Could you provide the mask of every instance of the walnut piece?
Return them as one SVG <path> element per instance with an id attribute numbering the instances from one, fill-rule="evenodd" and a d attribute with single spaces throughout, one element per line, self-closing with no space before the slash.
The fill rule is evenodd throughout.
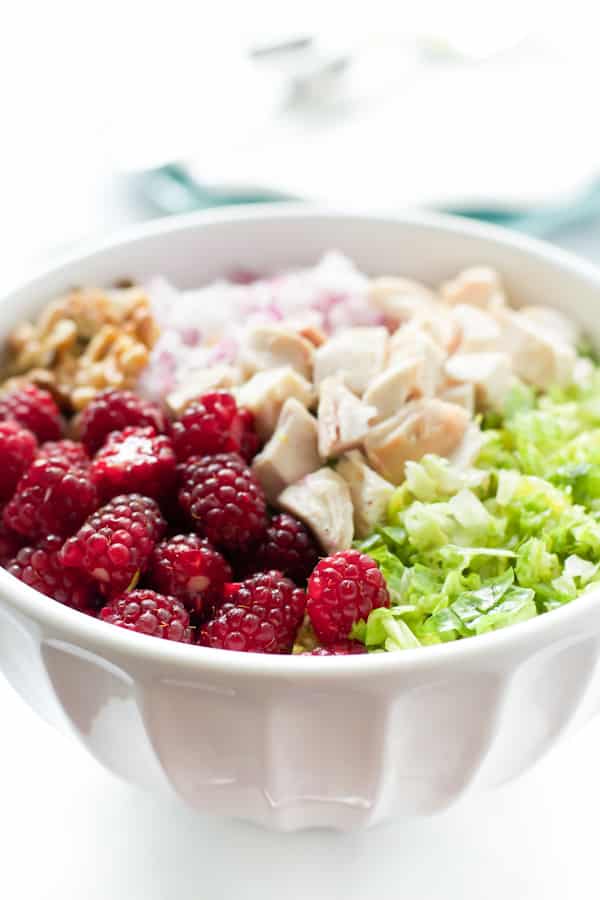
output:
<path id="1" fill-rule="evenodd" d="M 35 322 L 23 322 L 16 326 L 7 339 L 7 358 L 1 390 L 13 389 L 17 379 L 31 381 L 48 388 L 65 408 L 79 411 L 101 390 L 108 387 L 123 388 L 132 387 L 148 362 L 150 351 L 158 337 L 158 327 L 151 311 L 149 298 L 139 286 L 107 290 L 95 288 L 76 289 L 48 303 Z"/>

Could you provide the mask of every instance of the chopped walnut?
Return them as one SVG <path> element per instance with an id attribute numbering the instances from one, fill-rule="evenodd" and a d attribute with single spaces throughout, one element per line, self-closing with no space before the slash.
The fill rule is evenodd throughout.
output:
<path id="1" fill-rule="evenodd" d="M 148 297 L 140 287 L 105 290 L 94 288 L 74 290 L 48 303 L 36 321 L 20 323 L 9 336 L 7 343 L 8 357 L 4 373 L 5 379 L 2 390 L 13 387 L 15 376 L 47 387 L 65 407 L 80 411 L 101 390 L 108 387 L 131 388 L 148 362 L 150 351 L 158 336 L 158 327 L 152 314 Z"/>

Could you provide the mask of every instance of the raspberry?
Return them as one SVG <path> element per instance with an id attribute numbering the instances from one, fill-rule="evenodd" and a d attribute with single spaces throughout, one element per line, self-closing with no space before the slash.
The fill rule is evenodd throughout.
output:
<path id="1" fill-rule="evenodd" d="M 367 653 L 366 648 L 361 642 L 354 640 L 347 639 L 338 641 L 327 646 L 320 646 L 311 651 L 307 651 L 299 655 L 329 656 L 348 655 L 362 654 Z"/>
<path id="2" fill-rule="evenodd" d="M 265 536 L 256 553 L 256 570 L 278 569 L 297 583 L 304 583 L 318 562 L 319 554 L 317 544 L 308 529 L 299 521 L 289 514 L 283 513 L 273 517 L 269 525 Z"/>
<path id="3" fill-rule="evenodd" d="M 0 519 L 0 566 L 4 567 L 12 558 L 16 556 L 18 552 L 25 542 L 25 538 L 10 529 Z"/>
<path id="4" fill-rule="evenodd" d="M 170 438 L 165 435 L 158 435 L 153 427 L 129 427 L 119 432 L 113 432 L 96 455 L 90 467 L 90 476 L 96 485 L 102 499 L 107 500 L 119 494 L 133 492 L 156 498 L 166 496 L 174 487 L 176 476 L 176 460 Z"/>
<path id="5" fill-rule="evenodd" d="M 366 620 L 373 609 L 384 606 L 388 607 L 390 602 L 384 578 L 374 560 L 356 550 L 346 550 L 337 553 L 320 561 L 310 577 L 308 584 L 307 611 L 315 631 L 325 645 L 348 638 L 353 624 L 361 620 Z"/>
<path id="6" fill-rule="evenodd" d="M 118 496 L 91 515 L 75 535 L 67 540 L 61 552 L 61 560 L 64 565 L 81 570 L 100 583 L 100 589 L 106 597 L 125 591 L 146 568 L 155 545 L 160 539 L 166 527 L 157 504 L 153 499 L 136 494 Z"/>
<path id="7" fill-rule="evenodd" d="M 99 618 L 104 621 L 135 632 L 177 642 L 190 643 L 192 639 L 192 632 L 187 611 L 179 600 L 174 597 L 161 595 L 151 590 L 139 589 L 114 597 L 100 611 Z"/>
<path id="8" fill-rule="evenodd" d="M 33 433 L 15 421 L 9 421 L 0 422 L 0 501 L 8 499 L 12 496 L 19 480 L 34 458 L 37 447 L 37 441 Z"/>
<path id="9" fill-rule="evenodd" d="M 32 432 L 40 442 L 59 439 L 62 433 L 63 425 L 59 410 L 51 394 L 47 391 L 30 384 L 3 396 L 0 400 L 0 420 L 13 419 Z"/>
<path id="10" fill-rule="evenodd" d="M 240 454 L 247 462 L 251 461 L 257 453 L 260 447 L 260 439 L 255 430 L 255 419 L 254 415 L 249 409 L 243 408 L 238 408 L 238 422 L 242 432 L 240 438 Z"/>
<path id="11" fill-rule="evenodd" d="M 171 433 L 178 461 L 186 461 L 190 456 L 211 455 L 224 452 L 237 452 L 248 461 L 254 456 L 258 448 L 258 438 L 254 431 L 254 421 L 252 413 L 246 409 L 239 410 L 233 396 L 226 392 L 213 392 L 204 395 L 187 407 L 180 419 L 172 424 Z"/>
<path id="12" fill-rule="evenodd" d="M 291 653 L 296 632 L 303 618 L 306 600 L 304 592 L 279 572 L 273 571 L 258 574 L 242 582 L 225 585 L 225 598 L 214 618 L 201 628 L 199 643 L 209 647 L 248 652 L 273 653 Z"/>
<path id="13" fill-rule="evenodd" d="M 82 443 L 66 439 L 56 441 L 48 441 L 42 444 L 38 452 L 37 458 L 54 459 L 64 460 L 73 465 L 80 465 L 84 466 L 89 464 L 89 458 L 85 448 Z"/>
<path id="14" fill-rule="evenodd" d="M 173 595 L 182 602 L 191 613 L 203 614 L 212 609 L 222 599 L 224 584 L 232 579 L 231 569 L 223 556 L 216 551 L 207 540 L 194 534 L 176 536 L 160 543 L 154 550 L 150 570 L 150 577 L 153 585 L 162 593 Z"/>
<path id="15" fill-rule="evenodd" d="M 180 466 L 181 482 L 179 501 L 185 513 L 192 521 L 195 528 L 217 546 L 232 551 L 244 551 L 261 540 L 267 528 L 266 505 L 262 489 L 240 456 L 233 453 L 199 457 L 192 457 Z"/>
<path id="16" fill-rule="evenodd" d="M 168 428 L 167 418 L 159 406 L 141 398 L 132 392 L 109 389 L 99 393 L 89 404 L 81 415 L 79 425 L 81 439 L 91 456 L 98 450 L 112 431 L 120 431 L 128 427 L 144 427 L 151 426 L 159 433 L 165 433 Z"/>
<path id="17" fill-rule="evenodd" d="M 57 534 L 65 536 L 72 534 L 98 505 L 97 491 L 85 468 L 71 465 L 65 460 L 41 458 L 34 461 L 20 480 L 13 496 L 4 510 L 4 522 L 10 528 L 32 539 L 49 534 Z"/>
<path id="18" fill-rule="evenodd" d="M 35 546 L 23 547 L 9 563 L 6 567 L 9 572 L 17 578 L 40 592 L 69 607 L 90 614 L 95 614 L 98 607 L 97 598 L 92 582 L 81 573 L 64 567 L 58 558 L 64 540 L 60 536 L 52 535 L 45 538 Z"/>

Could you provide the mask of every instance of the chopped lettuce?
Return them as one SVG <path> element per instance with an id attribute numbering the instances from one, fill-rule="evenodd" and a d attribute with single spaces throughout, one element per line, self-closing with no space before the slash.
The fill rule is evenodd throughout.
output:
<path id="1" fill-rule="evenodd" d="M 370 556 L 377 562 L 386 580 L 388 590 L 392 602 L 400 602 L 402 595 L 402 588 L 403 576 L 405 568 L 401 560 L 394 554 L 391 551 L 385 543 L 378 539 L 378 543 L 373 545 L 372 549 L 368 551 Z"/>
<path id="2" fill-rule="evenodd" d="M 540 395 L 518 382 L 510 393 L 503 414 L 490 419 L 476 467 L 462 469 L 432 455 L 407 464 L 405 482 L 395 490 L 388 506 L 387 517 L 359 547 L 378 561 L 387 582 L 391 600 L 390 610 L 376 609 L 353 633 L 371 652 L 397 650 L 462 639 L 521 622 L 569 603 L 600 580 L 600 375 L 597 370 L 584 387 L 572 386 Z"/>
<path id="3" fill-rule="evenodd" d="M 464 469 L 451 465 L 448 460 L 430 454 L 423 457 L 420 462 L 408 461 L 406 465 L 405 489 L 411 494 L 414 499 L 429 502 L 450 497 L 463 488 L 473 488 L 481 485 L 488 480 L 488 474 L 482 470 L 473 468 Z"/>
<path id="4" fill-rule="evenodd" d="M 432 615 L 421 627 L 416 629 L 416 633 L 423 643 L 437 643 L 439 638 L 444 641 L 481 634 L 537 616 L 533 590 L 524 588 L 514 587 L 504 592 L 498 600 L 481 601 L 478 596 L 487 589 L 463 594 L 446 609 Z"/>
<path id="5" fill-rule="evenodd" d="M 545 541 L 538 538 L 530 538 L 519 548 L 515 569 L 516 576 L 520 584 L 530 588 L 550 582 L 561 574 L 562 568 L 560 560 L 557 554 L 549 552 Z"/>
<path id="6" fill-rule="evenodd" d="M 369 650 L 384 649 L 389 651 L 415 648 L 420 646 L 420 642 L 403 619 L 401 610 L 393 607 L 391 609 L 379 608 L 373 611 L 369 617 L 367 622 L 361 621 L 354 628 L 351 635 L 352 638 L 362 640 Z"/>
<path id="7" fill-rule="evenodd" d="M 518 413 L 528 412 L 534 409 L 536 404 L 536 396 L 534 388 L 525 384 L 516 378 L 515 381 L 505 400 L 503 413 L 506 420 L 508 421 L 515 417 Z"/>

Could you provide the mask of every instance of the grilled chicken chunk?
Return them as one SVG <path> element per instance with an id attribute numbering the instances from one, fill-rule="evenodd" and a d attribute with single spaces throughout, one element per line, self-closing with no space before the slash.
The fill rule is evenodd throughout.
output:
<path id="1" fill-rule="evenodd" d="M 364 402 L 375 407 L 376 411 L 376 421 L 380 421 L 396 414 L 407 401 L 419 398 L 423 396 L 432 396 L 437 385 L 428 370 L 424 354 L 416 354 L 412 356 L 408 355 L 394 365 L 387 368 L 371 382 L 362 398 Z"/>
<path id="2" fill-rule="evenodd" d="M 403 479 L 406 460 L 416 460 L 428 453 L 433 453 L 443 456 L 448 456 L 457 449 L 465 433 L 469 420 L 469 414 L 458 405 L 433 398 L 409 403 L 400 413 L 372 428 L 365 442 L 365 449 L 369 460 L 378 473 L 394 484 L 399 484 Z"/>
<path id="3" fill-rule="evenodd" d="M 269 502 L 274 503 L 277 497 L 288 485 L 298 481 L 321 466 L 321 462 L 318 452 L 318 436 L 316 420 L 296 398 L 290 396 L 284 404 L 274 433 L 262 450 L 255 458 L 252 464 L 252 469 L 263 488 Z"/>
<path id="4" fill-rule="evenodd" d="M 340 332 L 316 349 L 314 357 L 314 381 L 317 388 L 330 375 L 342 375 L 348 387 L 358 395 L 363 393 L 372 379 L 382 370 L 386 362 L 389 333 L 385 327 L 370 326 L 350 328 Z"/>
<path id="5" fill-rule="evenodd" d="M 368 296 L 369 303 L 384 316 L 387 323 L 392 327 L 398 327 L 408 322 L 417 314 L 424 311 L 427 306 L 435 303 L 438 299 L 433 291 L 420 282 L 406 278 L 389 276 L 377 278 L 371 281 Z"/>
<path id="6" fill-rule="evenodd" d="M 511 355 L 514 374 L 531 384 L 543 389 L 556 385 L 566 385 L 572 378 L 577 358 L 575 350 L 567 341 L 556 334 L 542 327 L 531 317 L 513 311 L 503 310 L 497 314 L 503 328 L 507 346 Z"/>
<path id="7" fill-rule="evenodd" d="M 418 356 L 423 360 L 421 392 L 425 396 L 434 395 L 443 380 L 443 367 L 447 354 L 432 337 L 417 324 L 410 323 L 394 333 L 390 339 L 388 359 L 388 368 L 402 364 L 408 359 Z"/>
<path id="8" fill-rule="evenodd" d="M 576 345 L 580 337 L 580 329 L 575 321 L 554 308 L 542 305 L 529 305 L 518 310 L 520 316 L 525 316 L 538 325 L 542 329 L 552 334 L 555 338 L 574 346 Z"/>
<path id="9" fill-rule="evenodd" d="M 330 468 L 325 467 L 306 476 L 286 489 L 278 496 L 277 505 L 301 520 L 311 529 L 321 544 L 326 554 L 332 554 L 340 550 L 347 549 L 351 546 L 354 532 L 353 523 L 353 509 L 349 487 L 344 479 Z"/>
<path id="10" fill-rule="evenodd" d="M 502 350 L 503 332 L 499 323 L 495 317 L 485 310 L 466 304 L 458 304 L 451 312 L 460 332 L 460 335 L 457 352 L 474 352 L 491 350 L 495 351 Z"/>
<path id="11" fill-rule="evenodd" d="M 363 440 L 368 432 L 369 426 L 376 418 L 376 408 L 362 401 L 345 385 L 343 376 L 338 375 L 325 378 L 320 386 L 320 393 L 318 411 L 318 448 L 321 458 L 326 459 L 358 446 Z"/>
<path id="12" fill-rule="evenodd" d="M 453 452 L 448 457 L 451 464 L 460 468 L 470 468 L 475 464 L 482 448 L 485 442 L 485 437 L 479 426 L 476 422 L 470 421 L 460 442 Z"/>
<path id="13" fill-rule="evenodd" d="M 285 401 L 292 396 L 304 407 L 311 406 L 315 398 L 313 388 L 307 380 L 290 366 L 284 366 L 257 373 L 244 384 L 234 391 L 238 404 L 251 410 L 255 417 L 256 429 L 262 440 L 267 440 L 274 431 Z"/>
<path id="14" fill-rule="evenodd" d="M 510 356 L 506 353 L 492 352 L 456 353 L 446 361 L 445 368 L 446 374 L 456 382 L 465 382 L 473 385 L 478 405 L 482 408 L 502 411 L 507 395 L 514 380 Z"/>
<path id="15" fill-rule="evenodd" d="M 311 379 L 313 365 L 314 345 L 292 328 L 281 325 L 264 324 L 256 326 L 248 330 L 240 349 L 239 363 L 246 375 L 281 367 L 289 366 L 306 379 Z"/>
<path id="16" fill-rule="evenodd" d="M 472 416 L 475 411 L 475 389 L 473 384 L 469 383 L 455 385 L 449 386 L 440 391 L 438 394 L 439 399 L 450 403 L 454 403 L 462 407 Z"/>
<path id="17" fill-rule="evenodd" d="M 393 492 L 394 487 L 374 471 L 366 462 L 362 454 L 358 450 L 353 450 L 344 455 L 336 466 L 336 470 L 344 479 L 348 485 L 354 509 L 354 527 L 356 538 L 366 538 L 372 533 L 376 524 L 384 520 L 388 503 Z"/>
<path id="18" fill-rule="evenodd" d="M 446 302 L 454 305 L 459 304 L 466 304 L 490 310 L 497 310 L 506 306 L 506 299 L 499 275 L 494 269 L 484 266 L 465 268 L 454 278 L 443 283 L 440 287 L 440 294 Z"/>

